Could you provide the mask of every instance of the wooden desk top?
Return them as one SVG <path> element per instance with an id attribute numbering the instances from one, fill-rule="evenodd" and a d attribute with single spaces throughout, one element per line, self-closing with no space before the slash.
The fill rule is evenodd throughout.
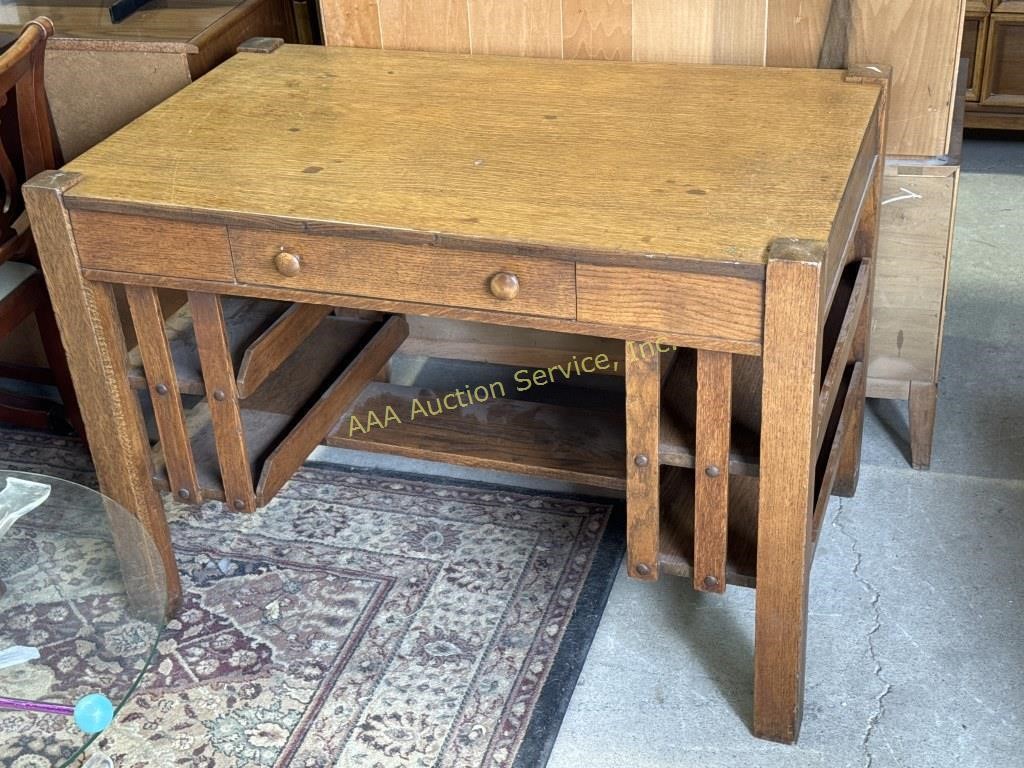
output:
<path id="1" fill-rule="evenodd" d="M 159 209 L 174 217 L 204 212 L 231 222 L 271 217 L 314 229 L 330 225 L 455 238 L 617 254 L 657 255 L 750 264 L 765 263 L 767 245 L 777 236 L 826 240 L 880 92 L 878 84 L 846 83 L 840 71 L 671 65 L 460 56 L 360 49 L 285 46 L 270 54 L 239 54 L 80 157 L 65 168 L 85 177 L 66 194 L 68 207 L 93 207 Z"/>
<path id="2" fill-rule="evenodd" d="M 25 23 L 39 16 L 49 17 L 54 23 L 56 38 L 69 38 L 134 41 L 162 41 L 189 42 L 236 6 L 243 0 L 153 0 L 116 25 L 110 21 L 108 8 L 113 4 L 113 0 L 72 0 L 68 2 L 57 1 L 50 3 L 4 3 L 3 14 L 0 18 L 0 31 L 17 32 Z"/>

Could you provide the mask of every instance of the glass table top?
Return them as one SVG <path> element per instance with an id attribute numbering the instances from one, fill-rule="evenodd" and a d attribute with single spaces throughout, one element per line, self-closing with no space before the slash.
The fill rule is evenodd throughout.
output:
<path id="1" fill-rule="evenodd" d="M 0 697 L 73 706 L 88 694 L 101 693 L 110 700 L 116 713 L 135 689 L 153 657 L 166 617 L 166 591 L 158 554 L 136 519 L 126 509 L 89 488 L 51 477 L 0 470 Z M 65 766 L 81 756 L 98 734 L 84 733 L 69 715 L 0 708 L 0 765 Z"/>

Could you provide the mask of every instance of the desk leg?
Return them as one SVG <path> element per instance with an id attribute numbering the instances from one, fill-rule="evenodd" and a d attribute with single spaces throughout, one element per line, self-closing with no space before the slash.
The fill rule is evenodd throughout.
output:
<path id="1" fill-rule="evenodd" d="M 123 527 L 114 526 L 115 544 L 126 570 L 125 581 L 141 590 L 166 588 L 169 612 L 175 609 L 180 599 L 180 581 L 161 499 L 153 487 L 149 445 L 137 398 L 128 383 L 125 344 L 111 285 L 84 280 L 63 195 L 80 179 L 80 175 L 48 170 L 22 187 L 42 266 L 53 304 L 102 492 L 134 514 L 152 540 L 153 546 L 139 546 L 139 542 L 119 536 Z"/>
<path id="2" fill-rule="evenodd" d="M 796 242 L 772 249 L 767 268 L 763 367 L 762 422 L 756 602 L 754 733 L 762 738 L 788 743 L 796 741 L 802 716 L 808 591 L 814 489 L 813 458 L 821 347 L 821 263 L 815 252 Z"/>

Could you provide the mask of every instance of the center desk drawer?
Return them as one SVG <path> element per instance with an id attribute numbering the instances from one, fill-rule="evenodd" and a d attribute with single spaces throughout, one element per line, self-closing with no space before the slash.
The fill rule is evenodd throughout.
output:
<path id="1" fill-rule="evenodd" d="M 238 281 L 247 284 L 280 287 L 391 300 L 571 319 L 575 318 L 576 304 L 574 264 L 566 261 L 449 249 L 425 245 L 406 245 L 359 239 L 312 235 L 296 235 L 266 230 L 230 229 L 229 238 Z"/>

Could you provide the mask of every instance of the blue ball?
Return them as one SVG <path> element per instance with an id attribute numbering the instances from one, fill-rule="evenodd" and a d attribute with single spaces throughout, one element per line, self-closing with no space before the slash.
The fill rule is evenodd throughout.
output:
<path id="1" fill-rule="evenodd" d="M 114 711 L 112 703 L 105 695 L 98 693 L 92 693 L 81 698 L 76 704 L 74 710 L 74 719 L 76 724 L 84 733 L 91 734 L 99 733 L 109 726 L 113 719 Z"/>

